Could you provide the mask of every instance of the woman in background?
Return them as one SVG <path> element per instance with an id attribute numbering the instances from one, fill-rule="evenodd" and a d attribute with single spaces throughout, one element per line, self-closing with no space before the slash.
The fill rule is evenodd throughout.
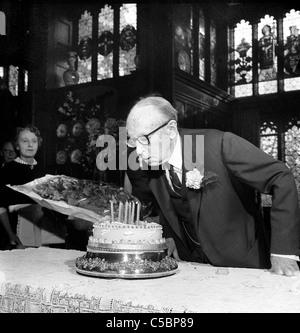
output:
<path id="1" fill-rule="evenodd" d="M 19 156 L 14 159 L 13 161 L 9 162 L 2 167 L 0 171 L 0 189 L 1 193 L 0 206 L 0 223 L 4 228 L 8 236 L 10 244 L 22 247 L 22 243 L 16 234 L 16 223 L 11 223 L 8 213 L 8 209 L 10 205 L 23 204 L 31 204 L 36 203 L 24 194 L 15 191 L 6 186 L 7 184 L 14 185 L 21 185 L 34 180 L 35 179 L 44 176 L 44 172 L 40 167 L 35 159 L 35 156 L 42 142 L 42 139 L 38 128 L 32 125 L 28 125 L 25 127 L 18 127 L 16 130 L 14 144 Z"/>

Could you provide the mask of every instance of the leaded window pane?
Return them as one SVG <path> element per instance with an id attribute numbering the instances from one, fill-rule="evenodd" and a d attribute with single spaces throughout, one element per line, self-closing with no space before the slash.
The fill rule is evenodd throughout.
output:
<path id="1" fill-rule="evenodd" d="M 137 40 L 137 9 L 136 4 L 123 4 L 120 8 L 120 31 L 119 29 L 120 36 L 119 59 L 119 75 L 121 76 L 128 75 L 132 72 L 136 70 L 136 66 L 135 61 L 137 53 L 136 46 Z"/>
<path id="2" fill-rule="evenodd" d="M 278 137 L 282 138 L 280 144 L 283 148 L 283 157 L 282 159 L 285 163 L 291 170 L 295 178 L 300 203 L 300 120 L 294 118 L 289 121 L 287 125 L 287 129 L 279 136 L 278 130 L 276 125 L 272 121 L 264 122 L 260 129 L 260 148 L 265 152 L 274 158 L 278 160 Z M 270 195 L 262 194 L 261 198 L 263 207 L 268 207 L 272 205 L 272 199 Z"/>
<path id="3" fill-rule="evenodd" d="M 200 9 L 199 12 L 199 77 L 201 80 L 205 80 L 205 17 L 202 9 Z"/>
<path id="4" fill-rule="evenodd" d="M 98 50 L 97 73 L 97 79 L 100 80 L 114 77 L 113 76 L 113 51 L 114 29 L 114 11 L 111 6 L 106 4 L 100 12 L 98 16 Z"/>
<path id="5" fill-rule="evenodd" d="M 211 84 L 214 86 L 216 86 L 217 80 L 217 55 L 216 50 L 217 52 L 216 43 L 216 26 L 214 20 L 211 21 L 210 32 L 210 50 L 211 70 Z"/>
<path id="6" fill-rule="evenodd" d="M 275 93 L 278 91 L 277 82 L 277 39 L 276 35 L 277 27 L 277 23 L 273 16 L 265 15 L 260 21 L 258 25 L 258 66 L 259 64 L 258 81 L 259 81 L 258 88 L 259 94 L 264 94 Z"/>
<path id="7" fill-rule="evenodd" d="M 9 81 L 8 85 L 9 89 L 13 96 L 17 96 L 19 91 L 19 82 L 18 84 L 19 69 L 18 67 L 10 65 L 9 68 Z"/>
<path id="8" fill-rule="evenodd" d="M 26 70 L 24 70 L 24 91 L 27 92 L 28 90 L 28 71 Z"/>
<path id="9" fill-rule="evenodd" d="M 299 33 L 300 21 L 300 11 L 296 11 L 293 9 L 288 13 L 287 12 L 283 20 L 283 27 L 284 49 L 284 78 L 285 76 L 284 85 L 284 91 L 291 91 L 300 89 L 300 37 Z"/>
<path id="10" fill-rule="evenodd" d="M 79 45 L 78 60 L 78 66 L 77 70 L 79 74 L 79 83 L 91 82 L 92 53 L 92 22 L 93 18 L 89 11 L 84 11 L 79 20 L 78 25 L 78 41 Z"/>
<path id="11" fill-rule="evenodd" d="M 247 75 L 244 70 L 243 58 L 238 56 L 235 52 L 235 57 L 233 61 L 232 52 L 236 51 L 240 41 L 239 49 L 243 50 L 244 43 L 241 42 L 241 38 L 238 34 L 239 30 L 242 30 L 240 25 L 246 21 L 242 20 L 237 25 L 233 32 L 230 30 L 230 46 L 229 50 L 230 66 L 233 71 L 230 80 L 231 85 L 227 92 L 234 94 L 235 97 L 251 96 L 253 91 L 257 94 L 261 95 L 274 93 L 285 91 L 295 91 L 300 89 L 300 37 L 299 33 L 300 25 L 300 10 L 291 9 L 282 16 L 275 17 L 265 14 L 253 27 L 255 36 L 257 30 L 257 37 L 249 35 L 249 39 L 243 41 L 253 47 L 257 56 L 257 63 L 253 64 L 256 71 L 253 74 L 253 78 L 247 80 Z M 278 67 L 278 61 L 282 62 L 282 66 Z M 248 55 L 252 52 L 250 48 L 246 55 Z M 277 18 L 281 24 L 278 25 Z M 252 84 L 247 85 L 248 82 Z"/>
<path id="12" fill-rule="evenodd" d="M 6 35 L 6 16 L 4 12 L 2 11 L 0 11 L 0 35 Z"/>
<path id="13" fill-rule="evenodd" d="M 300 201 L 300 127 L 298 126 L 293 126 L 292 128 L 288 129 L 285 133 L 285 162 L 287 166 L 291 169 L 295 178 L 296 184 L 298 191 L 299 199 Z"/>
<path id="14" fill-rule="evenodd" d="M 193 8 L 194 7 L 190 6 L 190 20 L 188 32 L 188 41 L 189 39 L 188 45 L 190 49 L 191 61 L 191 74 L 194 74 L 194 60 L 193 62 L 194 56 L 194 46 L 193 37 L 194 31 L 193 14 Z"/>
<path id="15" fill-rule="evenodd" d="M 174 55 L 174 63 L 177 68 L 189 74 L 193 74 L 193 39 L 193 33 L 192 6 L 185 4 L 178 4 L 174 13 L 174 46 L 175 50 Z"/>
<path id="16" fill-rule="evenodd" d="M 273 124 L 275 123 L 271 122 L 265 122 L 261 128 L 260 131 L 260 148 L 266 153 L 273 157 L 273 158 L 278 159 L 278 143 L 277 126 Z"/>
<path id="17" fill-rule="evenodd" d="M 278 159 L 278 133 L 277 126 L 271 121 L 267 121 L 269 122 L 264 122 L 260 129 L 260 147 L 263 151 L 271 156 L 276 159 Z M 267 194 L 261 194 L 261 205 L 264 207 L 271 207 L 272 205 L 272 196 Z"/>
<path id="18" fill-rule="evenodd" d="M 244 97 L 252 95 L 252 83 L 251 85 L 253 75 L 252 68 L 252 25 L 244 20 L 241 20 L 236 26 L 234 30 L 234 75 L 235 93 L 235 97 Z"/>

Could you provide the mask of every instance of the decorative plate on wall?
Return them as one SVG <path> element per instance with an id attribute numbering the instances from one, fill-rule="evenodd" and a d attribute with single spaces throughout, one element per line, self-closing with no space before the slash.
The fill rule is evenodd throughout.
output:
<path id="1" fill-rule="evenodd" d="M 80 59 L 83 60 L 89 59 L 92 53 L 92 40 L 90 37 L 86 36 L 81 39 L 79 44 L 78 47 L 78 54 Z"/>
<path id="2" fill-rule="evenodd" d="M 66 152 L 67 151 L 61 150 L 57 152 L 56 157 L 56 163 L 60 165 L 64 165 L 67 161 L 68 156 Z"/>
<path id="3" fill-rule="evenodd" d="M 67 130 L 67 125 L 62 123 L 57 127 L 57 137 L 60 138 L 64 138 L 67 136 L 68 128 Z"/>
<path id="4" fill-rule="evenodd" d="M 80 149 L 76 149 L 72 151 L 70 157 L 72 163 L 77 164 L 81 164 L 81 160 L 83 155 L 81 150 Z"/>
<path id="5" fill-rule="evenodd" d="M 120 45 L 121 49 L 127 52 L 129 51 L 135 46 L 136 42 L 136 31 L 134 27 L 130 25 L 126 25 L 122 30 L 120 36 Z"/>
<path id="6" fill-rule="evenodd" d="M 185 50 L 181 50 L 178 54 L 178 65 L 180 69 L 186 72 L 190 73 L 191 67 L 191 63 L 190 58 L 188 54 Z"/>
<path id="7" fill-rule="evenodd" d="M 76 137 L 80 136 L 83 132 L 83 126 L 80 122 L 76 122 L 78 123 L 75 123 L 72 129 L 72 133 L 74 137 Z"/>
<path id="8" fill-rule="evenodd" d="M 106 56 L 110 54 L 113 50 L 113 34 L 109 31 L 105 31 L 99 36 L 98 45 L 98 53 L 101 55 Z"/>

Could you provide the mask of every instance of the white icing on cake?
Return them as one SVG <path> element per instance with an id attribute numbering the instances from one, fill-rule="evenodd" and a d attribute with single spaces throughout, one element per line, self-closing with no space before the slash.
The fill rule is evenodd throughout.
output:
<path id="1" fill-rule="evenodd" d="M 100 222 L 94 224 L 93 235 L 89 239 L 89 244 L 93 243 L 100 244 L 161 244 L 165 243 L 165 239 L 162 236 L 162 226 L 154 222 L 141 221 L 137 224 L 127 224 L 115 221 L 117 222 Z"/>

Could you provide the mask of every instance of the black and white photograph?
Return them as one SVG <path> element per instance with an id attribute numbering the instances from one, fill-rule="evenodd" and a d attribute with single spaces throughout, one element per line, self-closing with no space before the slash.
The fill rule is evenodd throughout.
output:
<path id="1" fill-rule="evenodd" d="M 101 328 L 125 328 L 135 330 L 158 328 L 202 328 L 198 314 L 269 313 L 300 313 L 300 2 L 235 0 L 112 2 L 89 0 L 0 0 L 0 307 L 1 321 L 8 314 L 57 314 L 100 314 Z"/>

